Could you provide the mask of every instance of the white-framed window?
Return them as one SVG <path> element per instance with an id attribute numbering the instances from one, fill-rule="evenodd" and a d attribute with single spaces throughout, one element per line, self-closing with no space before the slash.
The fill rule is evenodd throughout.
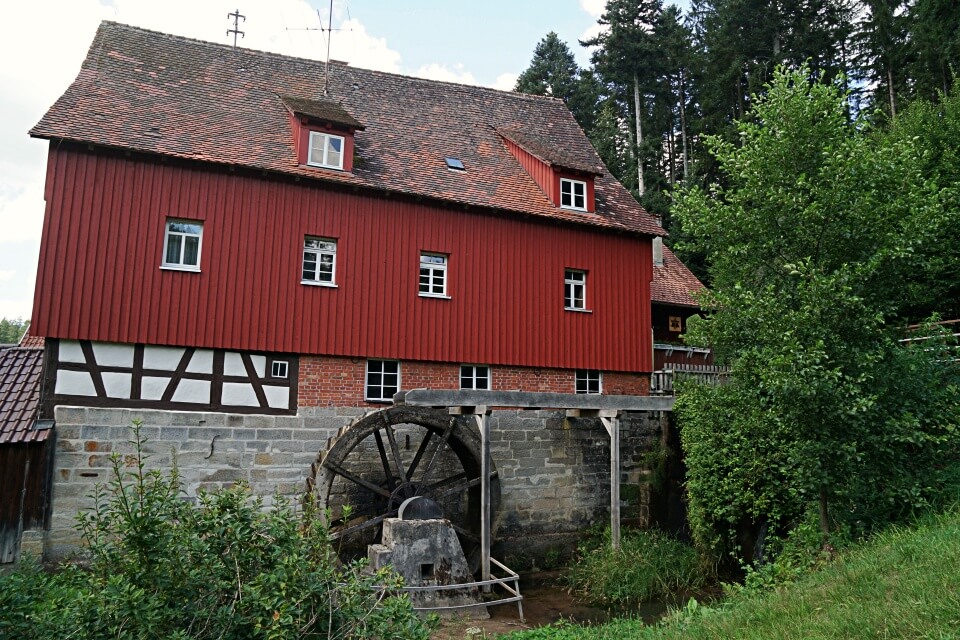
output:
<path id="1" fill-rule="evenodd" d="M 305 236 L 303 246 L 302 283 L 306 284 L 326 286 L 335 286 L 337 241 L 334 239 Z"/>
<path id="2" fill-rule="evenodd" d="M 367 360 L 365 399 L 372 401 L 391 401 L 394 394 L 398 392 L 400 387 L 400 365 L 399 361 L 381 360 Z"/>
<path id="3" fill-rule="evenodd" d="M 566 178 L 560 178 L 560 206 L 563 208 L 585 211 L 587 210 L 586 198 L 587 190 L 587 185 L 585 181 L 574 180 Z"/>
<path id="4" fill-rule="evenodd" d="M 597 370 L 575 370 L 575 393 L 580 394 L 600 394 L 602 390 L 602 373 Z"/>
<path id="5" fill-rule="evenodd" d="M 289 365 L 287 361 L 279 360 L 273 360 L 271 364 L 271 378 L 286 379 L 288 376 Z"/>
<path id="6" fill-rule="evenodd" d="M 166 223 L 163 255 L 162 268 L 195 271 L 200 271 L 200 258 L 203 223 L 199 221 L 189 220 L 168 219 Z"/>
<path id="7" fill-rule="evenodd" d="M 586 278 L 587 272 L 573 269 L 565 269 L 564 292 L 564 301 L 565 309 L 569 310 L 586 311 Z"/>
<path id="8" fill-rule="evenodd" d="M 488 390 L 491 388 L 490 383 L 490 370 L 489 366 L 481 365 L 461 365 L 460 370 L 460 388 L 464 390 Z"/>
<path id="9" fill-rule="evenodd" d="M 431 297 L 447 297 L 447 256 L 443 254 L 429 253 L 421 253 L 419 268 L 419 295 Z"/>
<path id="10" fill-rule="evenodd" d="M 345 146 L 344 137 L 320 132 L 312 131 L 309 136 L 308 165 L 343 170 L 343 155 Z"/>

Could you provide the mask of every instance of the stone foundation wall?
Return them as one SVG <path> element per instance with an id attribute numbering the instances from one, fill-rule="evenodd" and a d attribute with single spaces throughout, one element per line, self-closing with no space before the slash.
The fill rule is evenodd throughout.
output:
<path id="1" fill-rule="evenodd" d="M 189 496 L 201 488 L 214 489 L 242 480 L 269 503 L 275 493 L 295 497 L 303 491 L 310 467 L 330 437 L 365 411 L 352 407 L 301 409 L 298 416 L 279 416 L 69 407 L 56 408 L 57 451 L 55 457 L 51 527 L 44 539 L 44 557 L 51 561 L 79 550 L 80 538 L 73 527 L 77 511 L 91 507 L 94 487 L 110 480 L 110 454 L 117 453 L 132 465 L 131 423 L 142 419 L 149 468 L 167 469 L 176 462 Z M 500 480 L 502 498 L 498 531 L 495 535 L 494 555 L 522 569 L 549 556 L 565 555 L 583 528 L 609 522 L 609 438 L 598 419 L 567 419 L 559 411 L 495 411 L 491 417 L 491 452 Z M 648 493 L 644 488 L 643 456 L 661 437 L 658 414 L 634 414 L 621 421 L 623 521 L 645 522 L 648 515 Z"/>

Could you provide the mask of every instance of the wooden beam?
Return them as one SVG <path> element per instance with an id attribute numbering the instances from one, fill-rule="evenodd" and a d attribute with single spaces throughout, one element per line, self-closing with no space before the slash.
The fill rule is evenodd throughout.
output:
<path id="1" fill-rule="evenodd" d="M 473 414 L 480 431 L 481 441 L 481 529 L 480 533 L 481 541 L 481 579 L 485 581 L 490 580 L 491 515 L 490 476 L 491 461 L 490 452 L 490 439 L 489 410 Z M 486 584 L 484 591 L 489 593 L 490 587 Z"/>
<path id="2" fill-rule="evenodd" d="M 655 411 L 671 411 L 675 398 L 670 396 L 642 396 L 575 394 L 510 391 L 454 390 L 435 390 L 417 389 L 408 391 L 401 391 L 393 396 L 394 403 L 398 405 L 441 407 L 445 408 L 454 407 L 482 406 L 489 407 L 510 407 L 530 409 L 546 408 L 584 410 Z"/>
<path id="3" fill-rule="evenodd" d="M 616 417 L 601 417 L 602 421 L 611 438 L 610 453 L 610 467 L 611 477 L 610 481 L 611 499 L 611 539 L 612 547 L 617 552 L 620 548 L 620 445 L 619 441 L 620 419 Z"/>

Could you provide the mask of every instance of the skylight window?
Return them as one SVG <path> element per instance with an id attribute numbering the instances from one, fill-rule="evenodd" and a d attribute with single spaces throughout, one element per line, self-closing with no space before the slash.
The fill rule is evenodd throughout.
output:
<path id="1" fill-rule="evenodd" d="M 461 159 L 450 157 L 446 157 L 445 162 L 449 169 L 459 171 L 465 171 L 465 167 Z"/>

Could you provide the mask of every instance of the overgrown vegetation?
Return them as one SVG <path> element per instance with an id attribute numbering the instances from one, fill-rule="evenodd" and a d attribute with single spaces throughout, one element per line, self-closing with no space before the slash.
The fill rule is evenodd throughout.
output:
<path id="1" fill-rule="evenodd" d="M 924 266 L 916 264 L 915 255 L 955 225 L 960 211 L 945 208 L 939 185 L 931 179 L 920 139 L 875 134 L 864 119 L 851 120 L 841 83 L 821 83 L 804 68 L 794 72 L 779 71 L 764 97 L 757 98 L 750 120 L 738 122 L 739 145 L 714 138 L 709 143 L 729 186 L 684 190 L 674 210 L 708 257 L 714 285 L 709 299 L 710 317 L 694 325 L 687 340 L 709 346 L 733 367 L 728 386 L 684 388 L 676 408 L 685 455 L 691 530 L 701 547 L 748 562 L 761 550 L 764 533 L 787 534 L 815 504 L 823 535 L 842 527 L 857 537 L 940 501 L 956 480 L 960 454 L 960 373 L 946 342 L 933 338 L 911 346 L 903 344 L 902 309 L 912 303 L 906 283 L 924 279 Z"/>
<path id="2" fill-rule="evenodd" d="M 843 553 L 819 571 L 809 573 L 791 585 L 777 590 L 746 590 L 718 606 L 706 607 L 693 601 L 656 626 L 645 626 L 640 620 L 621 620 L 597 627 L 581 627 L 565 624 L 506 635 L 507 640 L 599 640 L 630 638 L 655 640 L 684 639 L 729 639 L 760 640 L 796 638 L 955 638 L 960 633 L 960 514 L 955 509 L 947 514 L 927 517 L 912 528 L 890 528 L 862 546 Z"/>
<path id="3" fill-rule="evenodd" d="M 21 318 L 7 319 L 9 318 L 0 318 L 0 344 L 18 344 L 21 338 L 29 325 L 29 320 L 24 320 Z"/>
<path id="4" fill-rule="evenodd" d="M 241 484 L 213 493 L 200 493 L 195 504 L 185 499 L 177 472 L 166 474 L 146 470 L 138 425 L 133 430 L 137 455 L 128 458 L 112 457 L 112 479 L 97 496 L 96 508 L 79 516 L 79 527 L 89 547 L 89 561 L 83 565 L 65 565 L 56 573 L 47 573 L 35 566 L 0 577 L 0 638 L 164 638 L 175 639 L 236 638 L 360 638 L 427 640 L 430 631 L 413 610 L 408 598 L 397 591 L 398 579 L 386 573 L 365 574 L 359 564 L 340 566 L 314 508 L 308 503 L 301 514 L 280 497 L 269 510 Z"/>
<path id="5" fill-rule="evenodd" d="M 710 576 L 709 568 L 702 565 L 699 555 L 692 547 L 657 531 L 626 530 L 621 539 L 621 549 L 615 552 L 611 546 L 610 532 L 607 528 L 602 535 L 593 537 L 586 542 L 580 552 L 580 556 L 568 569 L 567 580 L 571 590 L 590 604 L 623 610 L 640 603 L 692 592 L 702 587 Z"/>

